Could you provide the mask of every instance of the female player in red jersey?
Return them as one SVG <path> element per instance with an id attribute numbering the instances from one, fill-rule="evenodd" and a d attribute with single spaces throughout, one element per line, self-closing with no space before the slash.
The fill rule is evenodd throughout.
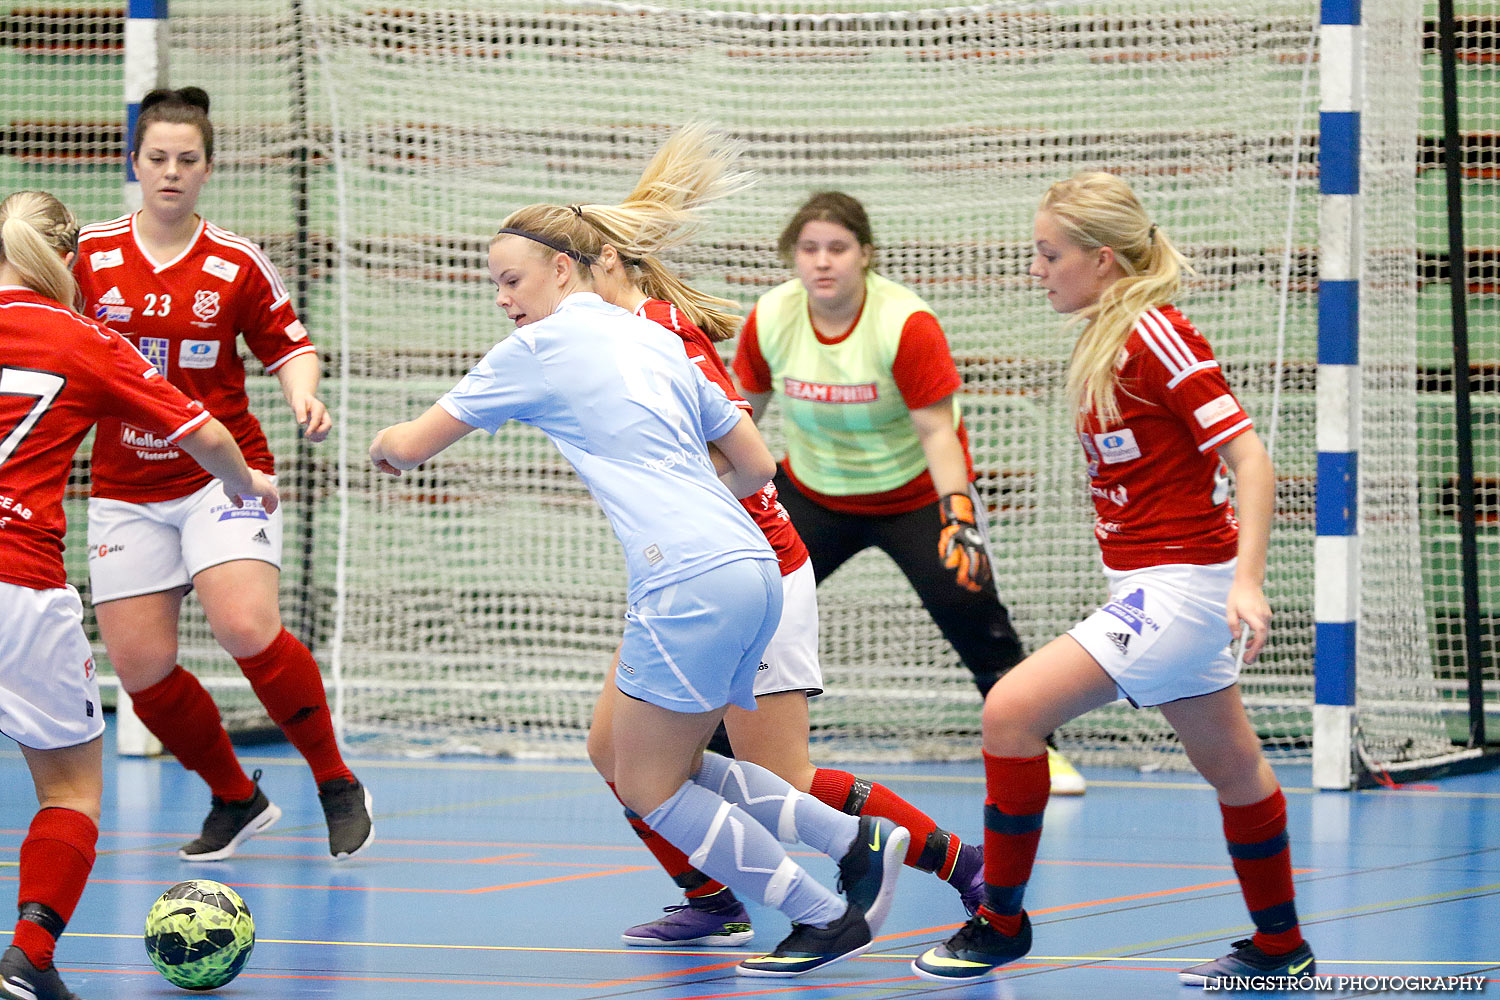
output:
<path id="1" fill-rule="evenodd" d="M 1066 394 L 1087 461 L 1110 602 L 1025 660 L 996 683 L 984 706 L 986 903 L 955 937 L 916 958 L 913 969 L 925 978 L 949 982 L 977 978 L 1028 953 L 1033 929 L 1021 903 L 1036 855 L 1048 792 L 1044 734 L 1089 710 L 1124 696 L 1138 707 L 1157 706 L 1173 727 L 1193 764 L 1217 791 L 1229 853 L 1256 931 L 1225 957 L 1180 972 L 1184 985 L 1216 985 L 1228 976 L 1307 977 L 1316 969 L 1296 916 L 1284 798 L 1244 710 L 1237 681 L 1240 663 L 1231 646 L 1243 637 L 1243 662 L 1253 662 L 1266 642 L 1271 611 L 1262 591 L 1275 485 L 1272 463 L 1201 333 L 1170 303 L 1179 288 L 1184 259 L 1149 217 L 1127 182 L 1109 173 L 1090 172 L 1056 183 L 1043 198 L 1034 223 L 1035 254 L 1030 268 L 1054 309 L 1084 324 L 1068 369 Z M 1234 474 L 1239 513 L 1230 505 L 1227 467 Z"/>
<path id="2" fill-rule="evenodd" d="M 73 311 L 76 289 L 69 267 L 77 245 L 78 225 L 71 212 L 50 194 L 27 190 L 0 202 L 0 731 L 18 743 L 32 775 L 39 804 L 19 852 L 19 917 L 11 944 L 0 958 L 0 997 L 15 1000 L 75 1000 L 52 963 L 55 944 L 78 903 L 94 861 L 102 788 L 101 735 L 105 725 L 78 593 L 66 583 L 62 554 L 66 527 L 62 501 L 75 450 L 94 422 L 106 418 L 127 420 L 187 453 L 223 485 L 222 502 L 238 510 L 249 498 L 274 511 L 279 497 L 267 476 L 248 467 L 228 429 L 173 386 L 121 336 Z"/>
<path id="3" fill-rule="evenodd" d="M 925 609 L 971 674 L 982 697 L 1025 653 L 995 588 L 983 518 L 978 519 L 967 433 L 956 396 L 962 381 L 937 318 L 921 297 L 873 270 L 876 248 L 869 218 L 861 202 L 842 192 L 826 191 L 810 196 L 783 228 L 777 249 L 797 275 L 762 295 L 744 324 L 732 367 L 758 421 L 774 394 L 782 407 L 788 449 L 775 481 L 792 521 L 806 541 L 819 584 L 862 550 L 876 546 L 894 561 L 916 591 Z M 1083 794 L 1086 782 L 1055 750 L 1050 755 L 1054 794 Z"/>
<path id="4" fill-rule="evenodd" d="M 774 483 L 741 501 L 771 545 L 779 560 L 784 597 L 781 619 L 755 678 L 756 711 L 730 706 L 723 720 L 737 757 L 766 767 L 798 790 L 848 814 L 885 817 L 908 829 L 912 837 L 904 863 L 942 877 L 956 888 L 970 914 L 982 901 L 982 854 L 884 786 L 840 770 L 816 767 L 808 756 L 808 697 L 822 692 L 816 588 L 807 550 L 780 502 Z M 679 337 L 690 360 L 742 410 L 749 413 L 714 345 L 733 336 L 740 322 L 729 301 L 713 298 L 683 283 L 655 255 L 687 240 L 695 229 L 693 210 L 744 187 L 749 178 L 730 168 L 736 151 L 708 129 L 692 127 L 679 131 L 652 159 L 634 190 L 620 206 L 575 205 L 575 212 L 598 231 L 602 243 L 593 271 L 595 290 L 606 300 L 666 327 Z M 695 870 L 684 855 L 630 813 L 636 832 L 686 894 L 686 903 L 669 907 L 663 917 L 627 929 L 621 937 L 626 944 L 649 947 L 732 946 L 748 943 L 754 935 L 748 913 L 730 889 Z M 610 710 L 614 687 L 611 674 L 597 707 L 588 745 L 601 774 L 612 775 Z"/>
<path id="5" fill-rule="evenodd" d="M 369 794 L 349 770 L 339 752 L 318 666 L 306 646 L 283 627 L 278 605 L 282 516 L 253 506 L 231 509 L 218 497 L 219 487 L 171 443 L 123 419 L 102 422 L 93 447 L 89 534 L 92 600 L 109 657 L 143 724 L 189 769 L 198 772 L 211 789 L 212 803 L 200 836 L 178 851 L 184 861 L 214 861 L 231 856 L 244 839 L 274 823 L 281 812 L 240 766 L 211 697 L 196 678 L 176 664 L 179 611 L 186 592 L 195 589 L 217 642 L 236 660 L 264 707 L 311 766 L 327 822 L 330 854 L 343 859 L 366 847 L 373 837 Z M 301 431 L 311 441 L 322 441 L 332 422 L 318 396 L 319 361 L 276 270 L 258 246 L 196 215 L 198 197 L 212 173 L 214 146 L 208 96 L 198 88 L 153 91 L 143 101 L 131 155 L 144 195 L 140 212 L 82 229 L 75 267 L 87 313 L 121 332 L 176 385 L 226 423 L 254 468 L 271 475 L 275 466 L 262 429 L 249 409 L 237 337 L 278 380 Z"/>

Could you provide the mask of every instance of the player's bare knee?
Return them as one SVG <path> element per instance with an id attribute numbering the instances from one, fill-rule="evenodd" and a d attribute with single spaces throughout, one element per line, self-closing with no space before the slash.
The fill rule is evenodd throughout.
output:
<path id="1" fill-rule="evenodd" d="M 265 651 L 280 636 L 281 628 L 279 618 L 272 624 L 254 614 L 234 614 L 212 623 L 212 630 L 221 647 L 235 659 L 250 659 Z"/>
<path id="2" fill-rule="evenodd" d="M 107 651 L 116 676 L 126 692 L 133 695 L 149 688 L 165 679 L 177 666 L 178 648 L 174 636 L 171 642 L 154 644 L 106 642 Z"/>

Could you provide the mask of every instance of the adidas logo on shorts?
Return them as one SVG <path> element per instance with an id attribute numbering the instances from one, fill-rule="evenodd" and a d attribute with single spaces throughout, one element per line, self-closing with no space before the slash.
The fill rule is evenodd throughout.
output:
<path id="1" fill-rule="evenodd" d="M 1127 652 L 1131 635 L 1127 633 L 1112 632 L 1107 634 L 1108 637 L 1122 654 Z"/>
<path id="2" fill-rule="evenodd" d="M 264 528 L 260 528 L 251 538 L 251 540 L 257 542 L 268 545 L 270 544 Z"/>

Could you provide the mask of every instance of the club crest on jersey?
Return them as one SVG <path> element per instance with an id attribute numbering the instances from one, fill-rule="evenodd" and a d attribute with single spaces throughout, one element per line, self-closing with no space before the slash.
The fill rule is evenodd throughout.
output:
<path id="1" fill-rule="evenodd" d="M 1117 464 L 1140 458 L 1142 453 L 1132 430 L 1128 428 L 1120 428 L 1093 436 L 1099 450 L 1100 458 L 1104 464 Z"/>
<path id="2" fill-rule="evenodd" d="M 213 368 L 218 360 L 220 345 L 219 341 L 184 340 L 179 346 L 178 366 L 184 369 L 206 369 Z"/>
<path id="3" fill-rule="evenodd" d="M 1160 626 L 1144 609 L 1144 590 L 1137 589 L 1119 601 L 1112 601 L 1104 606 L 1102 610 L 1118 618 L 1131 628 L 1135 634 L 1141 635 L 1144 627 L 1149 627 L 1153 632 L 1160 631 Z"/>
<path id="4" fill-rule="evenodd" d="M 196 291 L 194 296 L 193 313 L 204 320 L 210 320 L 220 312 L 220 296 L 218 291 L 200 289 Z"/>
<path id="5" fill-rule="evenodd" d="M 169 338 L 145 337 L 140 337 L 137 345 L 140 352 L 147 361 L 164 373 L 168 370 Z"/>
<path id="6" fill-rule="evenodd" d="M 90 254 L 90 267 L 96 271 L 123 265 L 123 251 L 117 248 L 112 250 L 98 251 Z"/>
<path id="7" fill-rule="evenodd" d="M 233 281 L 239 272 L 241 266 L 217 256 L 210 255 L 203 263 L 202 270 L 209 274 L 227 282 Z"/>

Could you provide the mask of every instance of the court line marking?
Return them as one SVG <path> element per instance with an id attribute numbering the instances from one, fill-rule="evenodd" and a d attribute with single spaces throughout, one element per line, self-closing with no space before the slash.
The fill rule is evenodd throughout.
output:
<path id="1" fill-rule="evenodd" d="M 473 895 L 615 875 L 656 870 L 645 866 L 631 866 L 594 872 L 558 876 L 497 885 L 455 889 L 330 885 L 263 884 L 236 881 L 228 884 L 235 888 L 278 890 L 306 890 L 324 892 L 366 892 L 428 894 L 460 894 Z M 166 884 L 163 880 L 91 878 L 88 882 L 101 884 L 158 886 Z M 19 881 L 11 876 L 0 876 L 0 881 Z"/>
<path id="2" fill-rule="evenodd" d="M 596 773 L 592 765 L 585 763 L 545 763 L 498 760 L 395 760 L 386 758 L 351 759 L 350 768 L 409 770 L 452 769 L 482 771 L 535 771 L 541 773 Z M 1206 781 L 1185 777 L 1192 772 L 1183 771 L 1183 780 L 1136 780 L 1088 779 L 1090 787 L 1117 789 L 1150 789 L 1212 792 L 1213 788 Z M 922 784 L 967 784 L 982 788 L 985 779 L 982 774 L 968 775 L 930 775 L 869 772 L 860 776 L 883 783 L 907 781 Z M 1349 790 L 1347 794 L 1388 796 L 1393 795 L 1469 799 L 1500 799 L 1500 792 L 1376 788 Z M 241 757 L 242 761 L 255 766 L 278 767 L 306 767 L 301 758 L 264 757 Z M 1284 794 L 1321 795 L 1329 791 L 1308 786 L 1281 786 Z M 1291 767 L 1308 767 L 1306 763 L 1287 764 Z"/>

